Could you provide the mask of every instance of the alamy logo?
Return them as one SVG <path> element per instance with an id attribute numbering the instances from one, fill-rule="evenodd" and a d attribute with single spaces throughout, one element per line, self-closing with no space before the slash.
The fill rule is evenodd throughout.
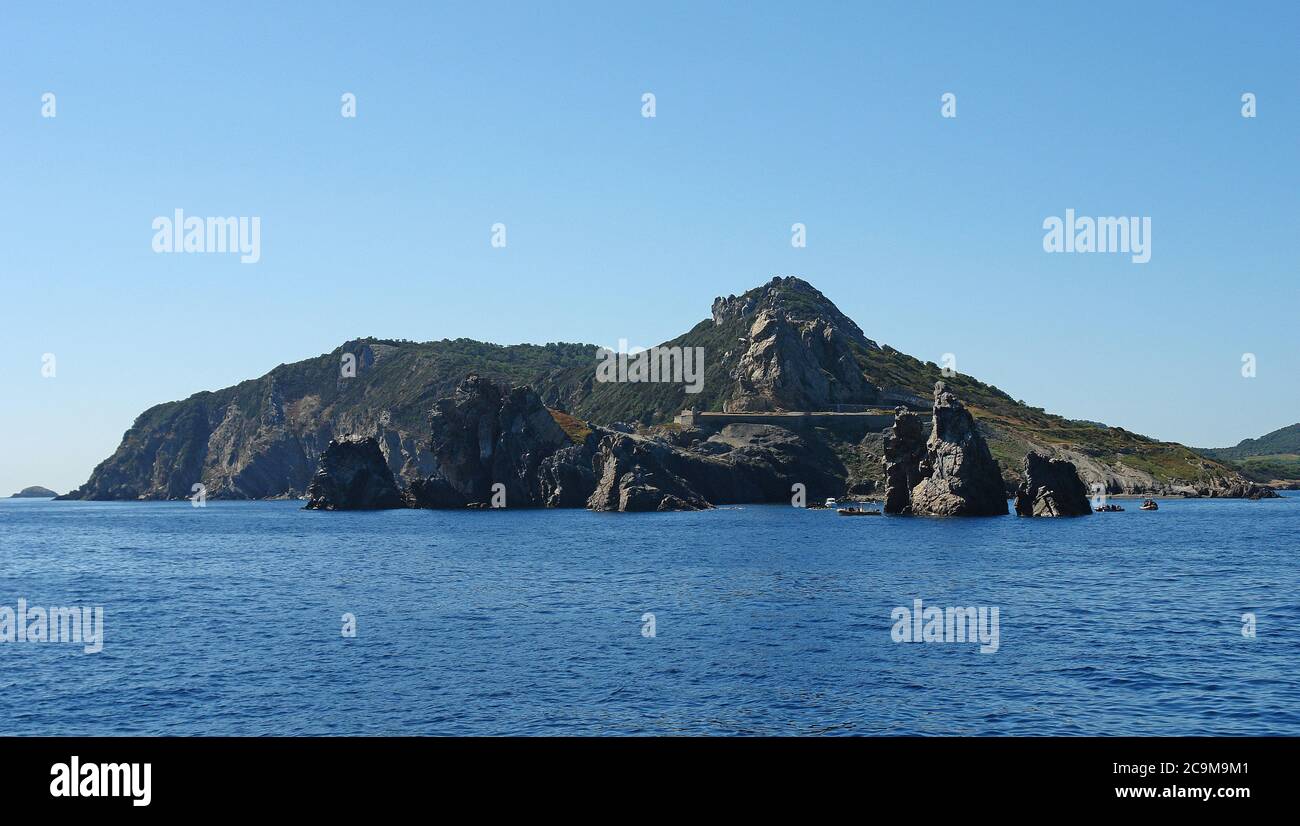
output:
<path id="1" fill-rule="evenodd" d="M 98 653 L 103 647 L 103 607 L 56 606 L 47 608 L 40 606 L 29 607 L 26 598 L 18 598 L 16 607 L 0 606 L 0 642 L 57 642 L 82 644 L 84 652 L 88 654 Z"/>
<path id="2" fill-rule="evenodd" d="M 148 806 L 151 801 L 151 763 L 81 763 L 78 755 L 73 755 L 67 763 L 60 762 L 52 765 L 51 770 L 50 796 L 55 797 L 130 797 L 134 807 Z"/>
<path id="3" fill-rule="evenodd" d="M 151 247 L 155 253 L 240 253 L 240 263 L 253 264 L 260 260 L 260 217 L 185 217 L 183 209 L 175 209 L 173 217 L 159 216 L 154 219 L 151 226 L 155 231 Z"/>
<path id="4" fill-rule="evenodd" d="M 627 339 L 620 339 L 618 352 L 602 347 L 598 352 L 597 382 L 606 383 L 677 383 L 686 385 L 685 392 L 692 394 L 699 394 L 703 389 L 704 347 L 656 346 L 629 352 Z"/>
<path id="5" fill-rule="evenodd" d="M 1051 215 L 1043 221 L 1042 228 L 1047 230 L 1042 242 L 1045 252 L 1083 253 L 1088 252 L 1111 253 L 1131 253 L 1131 263 L 1145 264 L 1151 259 L 1151 217 L 1076 217 L 1074 209 L 1066 209 L 1064 219 Z"/>
<path id="6" fill-rule="evenodd" d="M 977 607 L 925 607 L 921 598 L 915 598 L 911 610 L 902 606 L 892 609 L 891 616 L 894 624 L 890 635 L 896 643 L 912 642 L 929 643 L 977 642 L 981 644 L 979 650 L 982 655 L 996 653 L 999 648 L 999 608 L 983 606 Z"/>

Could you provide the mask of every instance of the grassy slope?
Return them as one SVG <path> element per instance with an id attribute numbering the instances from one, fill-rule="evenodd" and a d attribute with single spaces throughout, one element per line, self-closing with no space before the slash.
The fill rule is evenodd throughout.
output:
<path id="1" fill-rule="evenodd" d="M 1277 454 L 1266 456 L 1257 456 L 1231 462 L 1246 478 L 1259 483 L 1300 481 L 1300 454 Z"/>
<path id="2" fill-rule="evenodd" d="M 1246 439 L 1234 447 L 1197 449 L 1201 454 L 1220 459 L 1242 460 L 1254 457 L 1300 455 L 1300 422 L 1276 430 L 1256 439 Z"/>
<path id="3" fill-rule="evenodd" d="M 1200 454 L 1230 464 L 1252 481 L 1261 482 L 1300 480 L 1300 423 L 1284 427 L 1256 439 L 1246 439 L 1234 447 L 1211 449 L 1197 449 Z"/>

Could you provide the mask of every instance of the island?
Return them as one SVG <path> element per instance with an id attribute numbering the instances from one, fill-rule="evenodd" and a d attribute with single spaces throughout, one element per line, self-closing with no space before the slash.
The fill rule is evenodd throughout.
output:
<path id="1" fill-rule="evenodd" d="M 56 492 L 47 488 L 39 486 L 30 486 L 23 489 L 16 493 L 12 494 L 10 498 L 54 498 L 58 496 Z"/>

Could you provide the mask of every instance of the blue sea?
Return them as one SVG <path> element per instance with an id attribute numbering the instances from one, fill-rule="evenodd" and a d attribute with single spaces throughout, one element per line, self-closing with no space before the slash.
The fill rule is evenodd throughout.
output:
<path id="1" fill-rule="evenodd" d="M 1127 511 L 1070 520 L 857 518 L 784 506 L 746 506 L 698 513 L 600 514 L 577 510 L 329 513 L 301 511 L 299 502 L 117 503 L 0 500 L 0 606 L 103 606 L 103 651 L 89 654 L 72 643 L 0 642 L 0 734 L 11 735 L 651 735 L 1300 735 L 1300 495 L 1274 501 L 1169 500 L 1156 512 Z M 998 608 L 1000 641 L 994 654 L 968 642 L 894 642 L 892 612 L 918 599 L 928 606 Z M 343 636 L 343 614 L 355 616 L 355 637 Z M 1254 637 L 1243 635 L 1247 613 L 1255 615 Z"/>

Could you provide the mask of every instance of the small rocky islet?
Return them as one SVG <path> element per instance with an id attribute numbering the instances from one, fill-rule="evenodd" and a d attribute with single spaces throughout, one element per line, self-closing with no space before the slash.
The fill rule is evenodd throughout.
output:
<path id="1" fill-rule="evenodd" d="M 58 496 L 57 492 L 38 485 L 26 487 L 16 493 L 12 494 L 10 498 L 54 498 Z"/>

